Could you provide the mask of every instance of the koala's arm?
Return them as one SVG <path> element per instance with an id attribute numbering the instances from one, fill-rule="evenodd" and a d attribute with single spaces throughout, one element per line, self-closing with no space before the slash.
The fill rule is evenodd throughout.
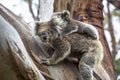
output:
<path id="1" fill-rule="evenodd" d="M 74 22 L 70 24 L 67 24 L 67 26 L 65 28 L 64 27 L 62 32 L 61 35 L 68 35 L 73 33 L 77 33 L 81 34 L 82 33 L 83 34 L 84 33 L 91 37 L 93 39 L 99 39 L 99 37 L 97 29 L 93 26 L 89 24 L 82 22 L 77 21 L 75 20 L 71 20 Z"/>
<path id="2" fill-rule="evenodd" d="M 82 33 L 85 33 L 93 39 L 99 39 L 99 35 L 97 29 L 93 26 L 89 24 L 81 22 L 80 23 L 80 27 L 78 27 L 78 33 L 82 31 Z"/>
<path id="3" fill-rule="evenodd" d="M 68 35 L 73 33 L 78 32 L 78 26 L 73 26 L 70 25 L 66 26 L 63 30 L 61 34 L 64 35 Z"/>
<path id="4" fill-rule="evenodd" d="M 55 46 L 55 51 L 52 56 L 51 58 L 41 60 L 41 63 L 48 65 L 53 65 L 58 63 L 66 58 L 70 53 L 71 48 L 70 43 L 66 41 L 61 38 L 57 38 L 56 41 L 55 41 L 53 46 Z"/>

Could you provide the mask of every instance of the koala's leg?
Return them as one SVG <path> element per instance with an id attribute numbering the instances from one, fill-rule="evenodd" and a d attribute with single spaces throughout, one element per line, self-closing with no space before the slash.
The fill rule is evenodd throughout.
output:
<path id="1" fill-rule="evenodd" d="M 51 65 L 56 64 L 65 59 L 70 53 L 71 47 L 70 43 L 61 39 L 59 39 L 54 42 L 55 46 L 54 44 L 55 48 L 55 51 L 51 58 L 44 60 L 43 59 L 41 63 L 48 65 Z"/>
<path id="2" fill-rule="evenodd" d="M 90 53 L 85 53 L 81 59 L 79 63 L 80 76 L 84 79 L 82 80 L 93 80 L 93 69 L 96 64 L 96 61 L 94 55 Z"/>

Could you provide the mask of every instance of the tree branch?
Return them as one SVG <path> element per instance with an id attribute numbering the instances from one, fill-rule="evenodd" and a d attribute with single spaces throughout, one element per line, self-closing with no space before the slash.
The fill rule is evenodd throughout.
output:
<path id="1" fill-rule="evenodd" d="M 109 31 L 111 36 L 112 44 L 112 50 L 113 48 L 112 52 L 112 56 L 113 60 L 114 60 L 117 53 L 116 40 L 115 39 L 113 26 L 112 22 L 112 18 L 109 7 L 109 3 L 107 2 L 108 15 L 108 21 Z"/>
<path id="2" fill-rule="evenodd" d="M 37 19 L 39 22 L 40 18 L 39 20 L 40 10 L 40 0 L 38 0 L 38 4 L 37 13 Z"/>
<path id="3" fill-rule="evenodd" d="M 32 6 L 32 0 L 28 0 L 29 9 L 31 13 L 34 20 L 36 20 L 36 18 L 33 11 Z"/>
<path id="4" fill-rule="evenodd" d="M 120 9 L 120 0 L 108 0 L 109 3 L 113 4 L 116 8 Z"/>

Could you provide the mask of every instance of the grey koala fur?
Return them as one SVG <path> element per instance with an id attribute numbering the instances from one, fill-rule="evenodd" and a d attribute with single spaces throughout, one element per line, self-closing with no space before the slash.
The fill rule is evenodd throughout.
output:
<path id="1" fill-rule="evenodd" d="M 88 36 L 90 35 L 84 34 L 73 33 L 66 35 L 58 35 L 60 34 L 58 29 L 60 28 L 56 27 L 57 23 L 56 25 L 53 21 L 47 21 L 49 22 L 44 22 L 39 24 L 38 22 L 38 25 L 36 27 L 36 33 L 40 38 L 43 42 L 48 43 L 52 46 L 55 50 L 51 58 L 41 60 L 41 63 L 49 65 L 53 65 L 57 64 L 62 61 L 66 58 L 70 56 L 70 57 L 79 58 L 82 54 L 82 56 L 79 62 L 79 67 L 81 79 L 79 80 L 93 80 L 93 69 L 96 65 L 100 63 L 103 57 L 103 48 L 101 42 L 100 43 L 99 39 L 92 39 L 92 38 Z"/>
<path id="2" fill-rule="evenodd" d="M 74 32 L 81 34 L 86 34 L 93 39 L 99 39 L 99 37 L 97 29 L 92 25 L 79 21 L 78 21 L 74 19 L 70 18 L 70 14 L 69 11 L 65 10 L 61 11 L 63 12 L 58 12 L 54 13 L 51 19 L 51 20 L 61 32 L 58 32 L 62 34 L 60 35 L 67 35 L 72 33 L 76 33 Z"/>

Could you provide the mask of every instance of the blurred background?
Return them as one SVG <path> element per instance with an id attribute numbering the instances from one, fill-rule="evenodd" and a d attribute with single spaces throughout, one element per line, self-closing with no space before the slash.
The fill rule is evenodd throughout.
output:
<path id="1" fill-rule="evenodd" d="M 105 35 L 107 39 L 107 43 L 108 42 L 112 57 L 114 61 L 115 69 L 117 76 L 118 77 L 117 80 L 120 80 L 120 75 L 119 77 L 120 73 L 120 8 L 119 8 L 116 6 L 115 6 L 106 0 L 103 0 L 104 10 L 103 9 L 104 21 L 104 29 Z M 32 14 L 30 10 L 30 6 L 31 2 L 27 0 L 0 0 L 0 3 L 9 9 L 14 13 L 19 16 L 19 17 L 23 19 L 30 25 L 31 25 L 31 28 L 35 28 L 33 27 L 34 25 L 34 19 Z M 32 2 L 32 6 L 34 14 L 37 15 L 37 10 L 36 12 L 38 5 L 38 0 L 33 0 Z M 119 2 L 120 4 L 120 1 L 118 0 Z M 116 0 L 112 0 L 114 1 Z"/>

